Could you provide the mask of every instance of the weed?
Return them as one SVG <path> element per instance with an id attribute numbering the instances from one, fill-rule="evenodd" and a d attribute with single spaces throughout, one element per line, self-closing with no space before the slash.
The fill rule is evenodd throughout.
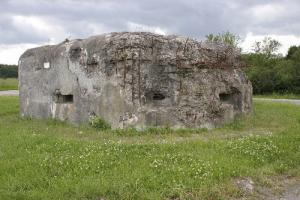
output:
<path id="1" fill-rule="evenodd" d="M 111 129 L 111 125 L 104 120 L 103 118 L 96 116 L 92 116 L 91 118 L 90 116 L 89 123 L 93 128 L 94 128 L 98 130 L 106 130 Z"/>

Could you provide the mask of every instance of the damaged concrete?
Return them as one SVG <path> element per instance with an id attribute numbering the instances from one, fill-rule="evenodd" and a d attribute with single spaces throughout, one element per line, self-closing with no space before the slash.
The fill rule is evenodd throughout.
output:
<path id="1" fill-rule="evenodd" d="M 167 126 L 176 128 L 185 127 L 191 128 L 206 127 L 210 128 L 233 120 L 235 116 L 249 113 L 252 108 L 252 89 L 251 85 L 241 68 L 240 51 L 227 45 L 199 41 L 179 36 L 163 36 L 151 33 L 141 32 L 130 33 L 123 32 L 121 33 L 112 33 L 95 36 L 82 40 L 78 39 L 64 42 L 57 45 L 45 46 L 28 50 L 20 57 L 19 64 L 20 95 L 21 115 L 44 119 L 53 118 L 69 121 L 75 123 L 84 123 L 88 121 L 90 116 L 98 116 L 104 119 L 115 128 L 133 127 L 140 128 L 156 126 Z"/>

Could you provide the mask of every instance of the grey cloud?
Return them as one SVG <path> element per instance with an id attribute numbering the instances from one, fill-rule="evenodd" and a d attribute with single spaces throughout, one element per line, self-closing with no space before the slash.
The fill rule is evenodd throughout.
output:
<path id="1" fill-rule="evenodd" d="M 15 27 L 12 20 L 13 16 L 34 16 L 46 19 L 53 25 L 62 27 L 66 33 L 55 39 L 62 40 L 70 35 L 75 38 L 80 37 L 86 37 L 92 34 L 89 25 L 98 25 L 102 28 L 100 34 L 104 32 L 115 31 L 123 31 L 127 30 L 127 23 L 132 22 L 149 26 L 160 27 L 167 30 L 171 34 L 179 34 L 199 38 L 201 38 L 210 33 L 216 33 L 228 30 L 242 36 L 249 32 L 260 34 L 290 34 L 299 35 L 300 31 L 298 20 L 300 16 L 300 6 L 298 0 L 229 0 L 180 0 L 176 1 L 172 0 L 98 0 L 100 1 L 92 0 L 83 1 L 75 0 L 43 0 L 39 1 L 27 0 L 5 0 L 0 2 L 0 44 L 34 43 L 45 42 L 52 36 L 47 34 L 43 35 L 34 31 L 22 30 Z M 284 6 L 288 9 L 286 14 L 281 18 L 271 21 L 260 21 L 259 24 L 251 14 L 251 8 L 258 5 L 275 4 L 275 3 Z"/>

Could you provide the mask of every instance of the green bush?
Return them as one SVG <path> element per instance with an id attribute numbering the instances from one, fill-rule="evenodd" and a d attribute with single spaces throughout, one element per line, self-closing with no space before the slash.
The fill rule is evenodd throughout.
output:
<path id="1" fill-rule="evenodd" d="M 111 125 L 105 121 L 105 120 L 100 117 L 96 116 L 92 116 L 91 118 L 90 116 L 89 123 L 93 128 L 100 130 L 104 130 L 111 129 Z"/>
<path id="2" fill-rule="evenodd" d="M 206 40 L 212 42 L 219 42 L 223 43 L 228 44 L 234 47 L 238 47 L 239 43 L 240 45 L 241 40 L 239 36 L 232 33 L 228 31 L 222 33 L 216 34 L 218 35 L 210 34 L 206 35 Z"/>
<path id="3" fill-rule="evenodd" d="M 254 94 L 270 94 L 274 93 L 285 94 L 291 93 L 296 94 L 300 94 L 300 47 L 291 47 L 286 57 L 278 55 L 272 55 L 264 53 L 258 53 L 244 54 L 243 58 L 247 65 L 246 72 L 253 86 L 253 90 Z"/>

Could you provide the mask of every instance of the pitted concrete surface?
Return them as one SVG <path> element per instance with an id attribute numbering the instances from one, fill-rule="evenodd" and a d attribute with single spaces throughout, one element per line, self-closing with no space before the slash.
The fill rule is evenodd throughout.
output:
<path id="1" fill-rule="evenodd" d="M 10 90 L 6 91 L 0 91 L 0 96 L 19 96 L 19 91 L 17 90 Z"/>

